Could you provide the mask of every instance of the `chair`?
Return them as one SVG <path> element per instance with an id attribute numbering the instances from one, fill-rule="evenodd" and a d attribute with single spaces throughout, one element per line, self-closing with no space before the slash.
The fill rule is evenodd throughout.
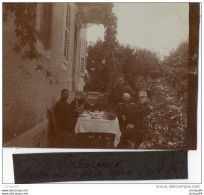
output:
<path id="1" fill-rule="evenodd" d="M 49 109 L 51 110 L 48 110 L 49 127 L 48 139 L 49 147 L 64 148 L 71 147 L 77 147 L 77 145 L 76 136 L 74 132 L 66 132 L 59 128 L 56 121 L 56 117 L 55 114 L 54 109 Z"/>
<path id="2" fill-rule="evenodd" d="M 114 148 L 114 141 L 115 135 L 110 133 L 79 133 L 78 136 L 79 141 L 80 145 L 80 147 L 85 148 L 103 148 L 101 149 L 108 148 Z"/>

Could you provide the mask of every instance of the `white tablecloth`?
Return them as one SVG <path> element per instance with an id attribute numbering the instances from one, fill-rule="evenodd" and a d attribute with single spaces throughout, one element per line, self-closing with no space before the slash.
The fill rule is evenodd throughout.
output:
<path id="1" fill-rule="evenodd" d="M 85 118 L 79 117 L 76 124 L 75 129 L 76 134 L 79 133 L 86 133 L 90 132 L 99 133 L 110 133 L 115 134 L 114 146 L 116 147 L 120 141 L 121 131 L 120 133 L 119 123 L 117 117 L 115 120 L 111 120 L 97 119 Z"/>

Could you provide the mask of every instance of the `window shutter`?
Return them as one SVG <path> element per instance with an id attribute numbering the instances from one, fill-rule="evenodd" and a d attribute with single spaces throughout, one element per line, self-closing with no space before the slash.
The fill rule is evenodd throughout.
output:
<path id="1" fill-rule="evenodd" d="M 82 32 L 81 37 L 80 52 L 80 64 L 79 75 L 81 76 L 85 76 L 86 66 L 86 48 L 87 50 L 86 38 L 83 33 L 87 33 L 84 31 L 86 31 L 86 27 L 85 29 L 83 28 L 82 27 L 81 34 Z"/>
<path id="2" fill-rule="evenodd" d="M 70 21 L 71 17 L 71 7 L 69 3 L 67 4 L 66 13 L 66 20 L 65 33 L 65 37 L 64 41 L 65 39 L 64 46 L 64 57 L 66 62 L 68 63 L 69 59 L 69 55 L 70 39 L 70 23 L 71 19 Z"/>

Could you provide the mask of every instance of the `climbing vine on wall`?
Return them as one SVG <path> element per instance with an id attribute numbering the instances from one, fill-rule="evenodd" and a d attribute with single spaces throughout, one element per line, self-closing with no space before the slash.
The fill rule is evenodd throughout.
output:
<path id="1" fill-rule="evenodd" d="M 6 22 L 8 17 L 10 13 L 14 13 L 15 17 L 14 26 L 15 24 L 15 33 L 18 40 L 13 50 L 22 57 L 23 60 L 28 59 L 32 60 L 36 58 L 37 62 L 41 55 L 36 48 L 37 35 L 36 28 L 36 11 L 37 3 L 3 3 L 3 21 Z M 120 72 L 120 67 L 119 62 L 116 56 L 117 54 L 117 43 L 116 39 L 117 29 L 117 18 L 113 11 L 113 3 L 102 3 L 98 5 L 100 12 L 97 8 L 95 14 L 103 14 L 99 16 L 101 18 L 102 15 L 103 21 L 100 22 L 103 23 L 105 28 L 105 43 L 107 51 L 107 57 L 110 59 L 111 55 L 111 60 L 106 61 L 110 64 L 111 77 L 112 85 L 115 81 L 117 76 Z M 42 72 L 46 77 L 50 78 L 55 77 L 52 73 L 48 71 L 41 65 L 38 63 L 36 63 L 40 65 L 35 65 L 34 69 Z M 93 7 L 94 8 L 96 4 L 92 3 L 83 3 L 79 6 L 86 7 L 89 9 Z M 56 82 L 58 80 L 55 78 Z"/>
<path id="2" fill-rule="evenodd" d="M 14 48 L 13 48 L 16 53 L 20 54 L 23 59 L 34 59 L 39 57 L 39 53 L 37 51 L 35 46 L 36 42 L 36 31 L 35 27 L 36 19 L 36 3 L 4 3 L 3 6 L 3 21 L 6 22 L 9 15 L 12 11 L 14 13 L 15 17 L 14 26 L 15 24 L 15 33 L 18 40 Z"/>
<path id="3" fill-rule="evenodd" d="M 32 60 L 36 60 L 36 63 L 34 67 L 34 70 L 41 71 L 43 75 L 47 78 L 48 78 L 50 84 L 54 83 L 53 82 L 57 83 L 58 81 L 55 75 L 51 72 L 42 66 L 39 61 L 41 54 L 37 51 L 36 46 L 37 37 L 36 26 L 36 11 L 37 3 L 3 3 L 3 22 L 6 23 L 8 19 L 9 16 L 13 14 L 15 17 L 14 21 L 15 29 L 15 34 L 17 38 L 16 44 L 15 45 L 13 49 L 16 53 L 17 54 L 21 56 L 22 60 L 26 60 L 27 59 Z M 18 67 L 24 69 L 22 65 Z M 25 71 L 27 75 L 29 73 Z"/>

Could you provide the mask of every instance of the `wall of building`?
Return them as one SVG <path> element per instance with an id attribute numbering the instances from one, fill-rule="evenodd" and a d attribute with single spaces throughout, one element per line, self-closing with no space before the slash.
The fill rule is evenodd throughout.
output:
<path id="1" fill-rule="evenodd" d="M 42 147 L 42 143 L 39 144 L 37 139 L 41 140 L 45 138 L 46 133 L 41 133 L 47 130 L 47 110 L 54 106 L 56 102 L 60 97 L 61 89 L 66 88 L 71 90 L 72 84 L 73 44 L 75 17 L 74 10 L 72 13 L 72 28 L 70 48 L 71 48 L 71 59 L 66 69 L 62 64 L 64 37 L 64 31 L 65 3 L 57 3 L 53 5 L 52 15 L 51 36 L 51 42 L 50 55 L 43 55 L 38 61 L 34 60 L 27 60 L 23 61 L 20 56 L 13 51 L 16 42 L 14 21 L 14 17 L 12 14 L 8 19 L 8 20 L 3 26 L 3 141 L 6 146 L 31 147 L 35 145 L 38 147 Z M 55 78 L 52 78 L 52 83 L 50 83 L 50 79 L 45 76 L 40 70 L 35 70 L 35 66 L 40 64 L 47 70 L 51 72 L 57 78 L 57 82 L 55 82 Z M 30 141 L 33 136 L 33 143 Z M 72 6 L 75 6 L 73 2 Z"/>

